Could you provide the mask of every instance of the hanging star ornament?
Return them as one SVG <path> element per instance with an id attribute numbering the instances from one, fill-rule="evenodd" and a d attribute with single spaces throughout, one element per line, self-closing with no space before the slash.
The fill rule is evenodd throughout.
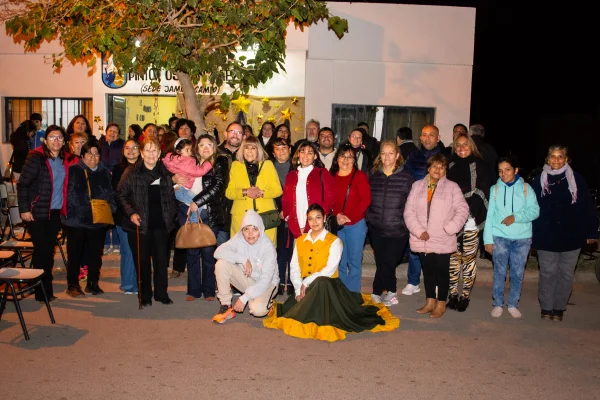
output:
<path id="1" fill-rule="evenodd" d="M 293 97 L 292 101 L 290 102 L 294 105 L 297 106 L 298 101 L 297 97 Z"/>
<path id="2" fill-rule="evenodd" d="M 300 128 L 299 127 L 295 127 L 294 130 L 295 132 L 299 132 Z"/>
<path id="3" fill-rule="evenodd" d="M 101 117 L 99 116 L 94 116 L 94 122 L 99 123 L 101 121 Z"/>
<path id="4" fill-rule="evenodd" d="M 228 118 L 227 115 L 222 115 L 221 119 L 224 121 L 227 121 Z"/>
<path id="5" fill-rule="evenodd" d="M 219 109 L 218 108 L 215 112 L 215 116 L 216 115 L 218 116 L 222 114 L 222 111 Z"/>
<path id="6" fill-rule="evenodd" d="M 289 107 L 283 111 L 281 111 L 283 120 L 290 120 L 291 122 L 292 117 L 295 113 L 291 111 Z"/>
<path id="7" fill-rule="evenodd" d="M 235 106 L 237 111 L 241 111 L 245 113 L 248 113 L 248 107 L 251 103 L 252 102 L 243 96 L 241 96 L 236 100 L 231 101 L 231 103 Z"/>
<path id="8" fill-rule="evenodd" d="M 270 116 L 268 119 L 269 122 L 275 122 L 275 118 L 274 116 Z"/>
<path id="9" fill-rule="evenodd" d="M 268 104 L 270 101 L 270 99 L 266 97 L 265 97 L 261 99 L 262 102 L 266 104 Z"/>
<path id="10" fill-rule="evenodd" d="M 257 119 L 259 122 L 265 117 L 261 114 L 258 114 Z"/>
<path id="11" fill-rule="evenodd" d="M 304 119 L 304 117 L 302 116 L 300 116 L 298 117 L 299 121 L 303 121 Z"/>

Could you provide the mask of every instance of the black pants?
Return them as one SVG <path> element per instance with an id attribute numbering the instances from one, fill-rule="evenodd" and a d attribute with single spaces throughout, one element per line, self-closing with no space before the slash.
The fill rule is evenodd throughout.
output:
<path id="1" fill-rule="evenodd" d="M 187 262 L 187 249 L 178 249 L 174 247 L 175 238 L 178 229 L 173 232 L 172 237 L 172 241 L 174 250 L 173 261 L 173 271 L 184 273 L 186 268 Z M 188 214 L 182 215 L 182 212 L 178 212 L 177 220 L 179 227 L 184 225 L 186 223 L 187 215 Z M 179 206 L 183 205 L 186 209 L 187 214 L 187 207 L 189 207 L 178 201 Z"/>
<path id="2" fill-rule="evenodd" d="M 427 298 L 436 298 L 436 286 L 438 291 L 437 300 L 446 301 L 447 299 L 449 288 L 449 270 L 450 254 L 421 253 L 420 256 L 424 279 L 424 284 Z"/>
<path id="3" fill-rule="evenodd" d="M 79 279 L 80 265 L 88 265 L 88 283 L 97 283 L 99 280 L 99 273 L 102 262 L 103 249 L 106 232 L 106 228 L 92 228 L 66 227 L 67 237 L 67 252 L 68 256 L 67 277 L 67 281 L 68 285 L 79 285 Z M 86 264 L 83 264 L 85 258 Z"/>
<path id="4" fill-rule="evenodd" d="M 397 293 L 397 288 L 396 269 L 404 254 L 408 241 L 408 237 L 397 238 L 391 237 L 383 237 L 380 232 L 372 232 L 370 236 L 370 241 L 374 252 L 376 267 L 375 277 L 373 283 L 373 294 L 381 295 L 385 289 L 390 292 Z"/>
<path id="5" fill-rule="evenodd" d="M 282 222 L 277 229 L 277 261 L 279 272 L 280 284 L 291 284 L 290 275 L 290 263 L 292 258 L 294 246 L 294 237 L 290 232 L 286 222 L 282 221 Z M 287 274 L 287 280 L 286 277 L 286 272 Z"/>
<path id="6" fill-rule="evenodd" d="M 157 301 L 165 300 L 169 298 L 167 291 L 168 287 L 168 266 L 170 242 L 164 238 L 170 238 L 166 229 L 149 229 L 147 234 L 140 234 L 140 266 L 141 288 L 142 300 L 147 301 L 151 300 L 153 294 L 151 280 L 153 274 L 154 290 L 154 299 Z M 132 252 L 135 265 L 137 266 L 138 260 L 138 253 L 137 236 L 136 232 L 128 232 L 128 240 Z"/>
<path id="7" fill-rule="evenodd" d="M 42 281 L 46 295 L 50 298 L 54 295 L 52 284 L 53 278 L 52 271 L 54 264 L 54 255 L 57 236 L 60 229 L 60 210 L 50 210 L 50 220 L 39 220 L 26 223 L 31 237 L 34 248 L 32 259 L 32 264 L 34 268 L 45 270 L 45 275 Z M 35 290 L 35 299 L 39 301 L 43 301 L 42 289 L 38 286 Z"/>

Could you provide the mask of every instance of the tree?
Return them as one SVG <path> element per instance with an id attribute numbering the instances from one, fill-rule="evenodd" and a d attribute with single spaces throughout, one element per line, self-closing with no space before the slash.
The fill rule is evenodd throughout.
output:
<path id="1" fill-rule="evenodd" d="M 331 14 L 323 2 L 312 0 L 0 0 L 0 21 L 6 21 L 6 32 L 24 45 L 26 51 L 35 51 L 43 41 L 59 40 L 65 52 L 53 55 L 53 67 L 58 70 L 66 59 L 72 62 L 86 62 L 89 68 L 95 68 L 96 58 L 101 54 L 111 54 L 115 66 L 123 73 L 145 73 L 148 69 L 169 71 L 177 74 L 184 96 L 187 115 L 201 128 L 205 130 L 204 113 L 207 107 L 220 101 L 222 109 L 228 109 L 230 100 L 269 80 L 275 73 L 284 70 L 286 29 L 289 23 L 300 29 L 324 20 L 340 39 L 348 29 L 347 21 Z M 223 93 L 219 99 L 207 98 L 200 107 L 193 85 L 222 87 L 225 82 L 234 90 L 231 96 Z M 252 58 L 235 55 L 240 50 L 255 50 Z"/>

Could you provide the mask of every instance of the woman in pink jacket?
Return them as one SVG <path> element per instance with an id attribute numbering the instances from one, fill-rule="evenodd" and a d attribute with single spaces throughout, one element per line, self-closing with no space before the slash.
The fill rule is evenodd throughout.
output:
<path id="1" fill-rule="evenodd" d="M 457 250 L 456 234 L 462 229 L 469 215 L 469 208 L 459 186 L 455 183 L 446 179 L 446 173 L 448 166 L 448 161 L 443 155 L 437 154 L 429 158 L 427 165 L 428 174 L 425 178 L 414 183 L 406 203 L 404 214 L 405 222 L 410 232 L 410 247 L 412 252 L 419 253 L 422 265 L 426 295 L 426 304 L 416 312 L 423 314 L 430 313 L 430 318 L 440 318 L 445 312 L 449 286 L 449 265 L 450 255 Z"/>

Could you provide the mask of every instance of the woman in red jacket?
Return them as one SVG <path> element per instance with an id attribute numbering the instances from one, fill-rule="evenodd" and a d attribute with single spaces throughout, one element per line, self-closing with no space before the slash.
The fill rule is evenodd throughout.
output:
<path id="1" fill-rule="evenodd" d="M 336 215 L 337 223 L 340 227 L 337 233 L 343 244 L 343 250 L 339 270 L 339 277 L 349 290 L 360 293 L 362 269 L 362 256 L 367 230 L 365 218 L 366 211 L 371 202 L 371 192 L 367 174 L 357 169 L 357 152 L 350 143 L 345 143 L 338 149 L 332 165 L 331 172 L 335 180 L 335 200 L 332 214 Z"/>
<path id="2" fill-rule="evenodd" d="M 306 212 L 310 204 L 318 204 L 328 212 L 332 209 L 334 201 L 334 179 L 324 167 L 318 155 L 318 150 L 315 143 L 305 141 L 300 144 L 292 160 L 292 166 L 298 167 L 287 174 L 283 192 L 282 201 L 283 217 L 287 221 L 289 229 L 295 238 L 299 237 L 310 229 L 307 221 Z"/>

